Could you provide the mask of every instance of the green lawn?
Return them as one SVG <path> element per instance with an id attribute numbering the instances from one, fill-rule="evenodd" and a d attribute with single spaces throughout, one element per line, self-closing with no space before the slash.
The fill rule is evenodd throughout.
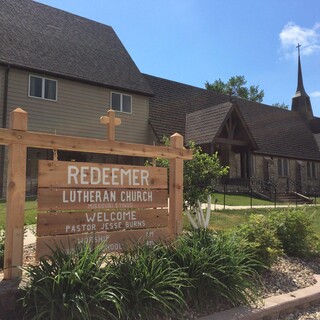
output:
<path id="1" fill-rule="evenodd" d="M 244 222 L 246 222 L 251 214 L 266 214 L 271 211 L 275 211 L 288 210 L 287 208 L 254 208 L 250 209 L 232 210 L 220 210 L 212 211 L 210 219 L 210 227 L 216 231 L 223 230 L 236 226 Z M 306 215 L 310 215 L 313 219 L 313 226 L 316 233 L 320 235 L 320 206 L 316 207 L 308 206 L 303 207 L 299 207 L 298 210 L 304 210 Z M 184 218 L 184 228 L 190 228 L 190 224 L 186 216 Z M 295 208 L 290 209 L 295 211 Z"/>
<path id="2" fill-rule="evenodd" d="M 225 200 L 225 205 L 230 206 L 250 206 L 251 204 L 251 200 L 250 196 L 244 195 L 226 194 L 224 198 L 224 194 L 218 193 L 217 193 L 213 195 L 212 200 L 213 204 L 215 200 L 217 200 L 217 204 L 223 205 Z M 273 202 L 256 198 L 252 198 L 252 205 L 271 205 L 274 203 Z"/>
<path id="3" fill-rule="evenodd" d="M 33 200 L 31 201 L 26 201 L 25 210 L 25 224 L 27 225 L 34 224 L 36 223 L 37 207 L 37 201 Z M 0 230 L 2 227 L 3 229 L 5 225 L 6 213 L 6 204 L 4 203 L 0 203 Z"/>

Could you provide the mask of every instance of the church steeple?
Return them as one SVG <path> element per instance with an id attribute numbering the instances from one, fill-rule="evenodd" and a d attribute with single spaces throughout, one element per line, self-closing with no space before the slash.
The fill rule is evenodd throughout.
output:
<path id="1" fill-rule="evenodd" d="M 298 83 L 296 93 L 295 97 L 296 96 L 308 96 L 306 92 L 305 91 L 303 84 L 302 72 L 301 68 L 300 53 L 300 49 L 301 45 L 299 44 L 297 45 L 298 51 Z"/>
<path id="2" fill-rule="evenodd" d="M 299 112 L 299 113 L 305 120 L 310 121 L 313 117 L 313 113 L 311 105 L 310 98 L 306 92 L 304 88 L 303 81 L 301 64 L 300 53 L 300 49 L 301 45 L 299 43 L 297 47 L 298 49 L 298 80 L 297 89 L 295 95 L 292 100 L 292 106 L 291 110 L 294 111 Z"/>

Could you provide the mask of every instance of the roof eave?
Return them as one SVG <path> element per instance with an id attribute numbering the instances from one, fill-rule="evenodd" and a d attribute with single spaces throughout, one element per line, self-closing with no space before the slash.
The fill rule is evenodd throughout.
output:
<path id="1" fill-rule="evenodd" d="M 21 65 L 18 64 L 0 60 L 0 65 L 7 66 L 21 70 L 22 70 L 41 73 L 69 80 L 76 81 L 83 83 L 104 87 L 120 91 L 124 91 L 135 94 L 143 95 L 149 97 L 155 96 L 153 95 L 155 94 L 151 91 L 146 91 L 138 90 L 126 87 L 108 83 L 91 80 L 83 78 L 70 75 L 63 74 L 48 70 L 44 69 L 27 66 Z"/>

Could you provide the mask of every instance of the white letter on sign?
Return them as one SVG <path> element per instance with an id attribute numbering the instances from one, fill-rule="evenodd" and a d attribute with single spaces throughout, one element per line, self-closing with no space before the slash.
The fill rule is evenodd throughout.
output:
<path id="1" fill-rule="evenodd" d="M 79 171 L 78 167 L 74 166 L 68 166 L 68 183 L 69 185 L 72 184 L 72 179 L 74 180 L 74 184 L 78 184 L 78 177 Z"/>

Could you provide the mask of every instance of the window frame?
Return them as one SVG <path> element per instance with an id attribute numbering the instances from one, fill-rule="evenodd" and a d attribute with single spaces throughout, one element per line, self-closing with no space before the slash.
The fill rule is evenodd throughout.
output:
<path id="1" fill-rule="evenodd" d="M 28 97 L 32 98 L 45 100 L 50 101 L 58 101 L 58 80 L 41 76 L 30 74 L 29 77 L 28 96 Z M 31 77 L 41 79 L 41 97 L 31 95 Z M 46 98 L 45 95 L 45 89 L 46 81 L 51 81 L 55 82 L 56 87 L 55 88 L 55 99 Z"/>
<path id="2" fill-rule="evenodd" d="M 307 178 L 310 179 L 317 179 L 317 170 L 316 163 L 314 162 L 308 161 L 307 164 Z"/>
<path id="3" fill-rule="evenodd" d="M 278 168 L 278 176 L 281 177 L 289 177 L 290 173 L 289 172 L 289 161 L 288 159 L 278 158 L 277 164 Z"/>
<path id="4" fill-rule="evenodd" d="M 128 94 L 114 91 L 111 91 L 110 94 L 110 105 L 113 111 L 120 112 L 128 114 L 132 114 L 133 104 L 133 96 Z M 113 94 L 119 95 L 120 97 L 120 110 L 117 110 L 113 108 L 112 102 L 112 98 Z M 125 96 L 130 97 L 130 112 L 126 111 L 123 110 L 123 97 Z"/>

